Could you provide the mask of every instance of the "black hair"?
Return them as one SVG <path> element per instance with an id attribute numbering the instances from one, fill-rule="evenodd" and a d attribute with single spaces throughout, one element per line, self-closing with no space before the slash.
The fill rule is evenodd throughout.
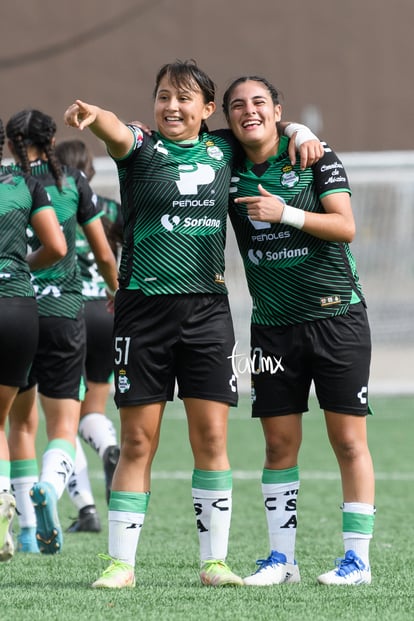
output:
<path id="1" fill-rule="evenodd" d="M 5 139 L 5 132 L 3 122 L 0 118 L 0 164 L 1 164 L 3 156 L 3 150 Z"/>
<path id="2" fill-rule="evenodd" d="M 93 164 L 93 157 L 89 149 L 83 141 L 76 139 L 64 141 L 57 144 L 55 150 L 57 156 L 61 163 L 64 165 L 78 169 L 84 172 L 89 182 L 95 174 L 95 170 Z"/>
<path id="3" fill-rule="evenodd" d="M 215 101 L 215 84 L 207 74 L 199 68 L 195 60 L 191 59 L 186 61 L 177 60 L 174 62 L 163 65 L 159 70 L 156 76 L 155 86 L 153 92 L 153 98 L 155 99 L 162 79 L 167 76 L 173 86 L 178 89 L 183 88 L 193 91 L 197 89 L 201 91 L 205 104 Z M 200 132 L 208 132 L 208 128 L 204 119 L 201 123 Z"/>
<path id="4" fill-rule="evenodd" d="M 229 108 L 230 100 L 232 93 L 237 86 L 242 83 L 249 81 L 253 81 L 261 83 L 268 91 L 271 97 L 272 101 L 274 105 L 278 105 L 280 102 L 281 94 L 266 78 L 259 76 L 242 76 L 233 81 L 230 85 L 226 90 L 223 96 L 222 106 L 223 112 L 228 122 L 229 118 Z"/>
<path id="5" fill-rule="evenodd" d="M 28 146 L 32 145 L 44 152 L 47 158 L 50 169 L 55 179 L 58 189 L 62 190 L 62 183 L 63 175 L 62 166 L 56 155 L 53 140 L 57 129 L 55 121 L 48 115 L 36 109 L 26 109 L 15 114 L 10 118 L 6 126 L 6 133 L 8 138 L 12 143 L 21 167 L 24 172 L 31 174 L 31 168 L 27 150 Z"/>
<path id="6" fill-rule="evenodd" d="M 95 169 L 93 165 L 93 157 L 91 152 L 84 142 L 78 139 L 72 139 L 70 140 L 62 141 L 56 145 L 55 151 L 57 156 L 62 164 L 69 167 L 77 169 L 84 172 L 89 182 L 95 174 Z M 118 245 L 122 243 L 122 230 L 115 229 L 114 224 L 106 214 L 101 216 L 101 221 L 107 238 L 115 257 L 117 257 Z"/>

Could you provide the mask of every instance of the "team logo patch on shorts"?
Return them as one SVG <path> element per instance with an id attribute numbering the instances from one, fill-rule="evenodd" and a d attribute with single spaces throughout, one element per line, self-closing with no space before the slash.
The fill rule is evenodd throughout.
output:
<path id="1" fill-rule="evenodd" d="M 122 369 L 122 370 L 119 371 L 118 382 L 118 389 L 121 394 L 125 393 L 129 390 L 131 385 L 129 380 L 127 376 L 126 375 L 126 371 Z"/>

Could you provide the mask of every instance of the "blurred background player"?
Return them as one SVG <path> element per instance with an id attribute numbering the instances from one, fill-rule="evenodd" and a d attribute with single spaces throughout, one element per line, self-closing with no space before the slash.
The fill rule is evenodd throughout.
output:
<path id="1" fill-rule="evenodd" d="M 67 246 L 49 197 L 41 184 L 33 178 L 1 165 L 5 136 L 3 123 L 0 119 L 0 331 L 0 347 L 1 351 L 0 368 L 0 561 L 8 561 L 14 554 L 14 545 L 10 525 L 14 515 L 16 501 L 11 493 L 10 456 L 5 426 L 13 402 L 20 388 L 26 385 L 38 342 L 39 326 L 38 310 L 31 278 L 30 269 L 39 269 L 51 265 L 64 257 Z M 27 256 L 26 228 L 30 223 L 39 240 L 39 247 Z M 28 451 L 32 459 L 36 460 L 34 435 L 28 438 Z"/>
<path id="2" fill-rule="evenodd" d="M 86 359 L 86 374 L 88 390 L 81 405 L 79 434 L 99 455 L 103 462 L 105 479 L 106 499 L 108 503 L 113 473 L 119 457 L 119 450 L 115 427 L 105 412 L 113 378 L 112 334 L 113 328 L 113 315 L 107 310 L 106 284 L 100 272 L 93 253 L 83 230 L 79 225 L 77 231 L 76 247 L 82 279 L 82 292 L 84 300 L 87 344 Z M 78 517 L 66 532 L 77 532 L 82 531 L 99 532 L 101 528 L 89 480 L 87 458 L 78 437 L 74 471 L 69 480 L 67 490 L 78 511 Z M 81 170 L 90 182 L 95 173 L 92 154 L 83 141 L 75 139 L 61 142 L 56 147 L 56 153 L 62 164 Z M 111 247 L 117 262 L 120 249 L 122 230 L 122 220 L 120 206 L 116 201 L 97 195 L 97 205 L 104 214 L 101 219 Z"/>
<path id="3" fill-rule="evenodd" d="M 95 196 L 84 175 L 77 169 L 62 166 L 55 152 L 56 122 L 48 115 L 36 109 L 27 109 L 14 114 L 6 125 L 8 144 L 18 169 L 33 176 L 44 186 L 50 196 L 61 227 L 65 236 L 68 250 L 66 256 L 50 268 L 32 270 L 32 274 L 39 314 L 39 342 L 27 384 L 15 399 L 10 416 L 9 446 L 12 463 L 12 479 L 19 515 L 25 514 L 26 527 L 23 551 L 32 551 L 36 540 L 40 552 L 53 554 L 61 550 L 63 539 L 57 508 L 57 503 L 63 492 L 73 470 L 81 405 L 86 389 L 85 365 L 86 345 L 82 283 L 76 252 L 76 233 L 78 224 L 82 226 L 105 281 L 109 300 L 113 301 L 113 293 L 117 286 L 117 266 L 102 225 L 101 212 L 97 206 Z M 39 482 L 33 461 L 28 460 L 26 450 L 28 427 L 21 422 L 36 419 L 37 388 L 45 417 L 48 442 L 42 458 L 42 466 Z M 28 483 L 35 514 L 34 525 L 27 504 L 27 489 Z M 34 233 L 28 241 L 34 251 L 40 243 Z"/>

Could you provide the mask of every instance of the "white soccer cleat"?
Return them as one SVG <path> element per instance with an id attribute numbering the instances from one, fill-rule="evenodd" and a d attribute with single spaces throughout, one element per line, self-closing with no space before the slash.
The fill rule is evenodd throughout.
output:
<path id="1" fill-rule="evenodd" d="M 319 576 L 317 580 L 320 584 L 329 585 L 352 585 L 371 584 L 371 569 L 365 565 L 361 558 L 357 556 L 353 550 L 348 550 L 345 555 L 345 557 L 336 560 L 336 568 Z"/>
<path id="2" fill-rule="evenodd" d="M 4 562 L 10 560 L 14 554 L 14 542 L 10 530 L 10 526 L 14 517 L 16 504 L 14 496 L 7 492 L 1 492 L 0 495 L 0 562 Z"/>
<path id="3" fill-rule="evenodd" d="M 256 572 L 244 579 L 244 584 L 248 586 L 269 586 L 286 583 L 300 583 L 300 572 L 297 564 L 287 563 L 285 555 L 276 551 L 272 551 L 267 559 L 260 559 L 255 563 L 259 566 Z"/>

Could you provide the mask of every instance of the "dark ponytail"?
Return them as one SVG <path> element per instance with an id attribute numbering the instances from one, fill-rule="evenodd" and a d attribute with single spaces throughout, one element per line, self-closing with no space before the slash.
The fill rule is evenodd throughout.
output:
<path id="1" fill-rule="evenodd" d="M 11 117 L 6 126 L 6 131 L 8 139 L 12 142 L 17 157 L 24 172 L 31 174 L 31 170 L 30 161 L 28 155 L 28 146 L 32 145 L 44 152 L 47 158 L 49 166 L 57 185 L 58 189 L 62 190 L 62 183 L 63 175 L 62 166 L 56 155 L 53 140 L 55 136 L 57 127 L 55 121 L 49 116 L 35 109 L 22 110 Z"/>

